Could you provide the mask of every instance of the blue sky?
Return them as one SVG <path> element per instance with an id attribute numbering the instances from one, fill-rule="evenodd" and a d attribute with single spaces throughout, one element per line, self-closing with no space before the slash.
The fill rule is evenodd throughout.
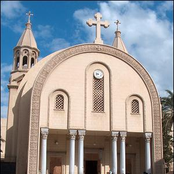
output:
<path id="1" fill-rule="evenodd" d="M 108 20 L 110 23 L 110 27 L 106 29 L 102 29 L 102 37 L 104 41 L 104 44 L 112 45 L 114 34 L 116 27 L 114 23 L 118 18 L 122 23 L 119 27 L 122 33 L 122 38 L 130 55 L 136 58 L 147 70 L 153 79 L 157 87 L 160 96 L 166 96 L 165 89 L 173 90 L 173 1 L 90 1 L 1 1 L 1 116 L 6 118 L 8 98 L 8 91 L 7 86 L 13 61 L 13 49 L 16 45 L 25 27 L 27 20 L 26 12 L 30 11 L 35 15 L 31 17 L 32 29 L 40 51 L 40 55 L 39 60 L 51 53 L 57 50 L 78 44 L 91 43 L 95 40 L 95 27 L 89 27 L 85 24 L 88 19 L 93 17 L 96 12 L 100 12 L 103 16 L 102 20 Z"/>

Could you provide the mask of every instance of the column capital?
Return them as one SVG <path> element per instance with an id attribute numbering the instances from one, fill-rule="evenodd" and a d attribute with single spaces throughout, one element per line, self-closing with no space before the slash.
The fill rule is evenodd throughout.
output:
<path id="1" fill-rule="evenodd" d="M 70 137 L 71 139 L 75 139 L 75 138 L 77 134 L 77 130 L 69 130 Z"/>
<path id="2" fill-rule="evenodd" d="M 119 132 L 116 132 L 112 131 L 111 133 L 112 137 L 118 137 L 119 136 Z"/>
<path id="3" fill-rule="evenodd" d="M 49 129 L 45 127 L 44 127 L 42 128 L 41 129 L 41 134 L 43 139 L 47 139 L 48 133 L 49 133 Z"/>
<path id="4" fill-rule="evenodd" d="M 127 136 L 127 132 L 120 132 L 120 136 L 122 137 L 126 137 Z"/>
<path id="5" fill-rule="evenodd" d="M 127 136 L 127 132 L 120 132 L 120 134 L 121 140 L 125 140 L 126 136 Z"/>
<path id="6" fill-rule="evenodd" d="M 79 140 L 84 140 L 84 138 L 86 131 L 84 130 L 78 130 Z"/>
<path id="7" fill-rule="evenodd" d="M 84 136 L 86 134 L 86 130 L 78 130 L 78 135 L 80 136 Z"/>
<path id="8" fill-rule="evenodd" d="M 152 138 L 152 133 L 145 133 L 145 137 L 146 141 L 150 141 L 150 138 Z"/>
<path id="9" fill-rule="evenodd" d="M 118 135 L 119 137 L 119 132 L 111 132 L 111 134 L 112 138 L 110 139 L 117 141 Z"/>

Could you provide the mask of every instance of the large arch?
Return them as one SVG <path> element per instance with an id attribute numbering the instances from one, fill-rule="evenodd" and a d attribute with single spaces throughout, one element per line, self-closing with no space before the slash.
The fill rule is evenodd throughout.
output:
<path id="1" fill-rule="evenodd" d="M 53 69 L 64 61 L 68 59 L 73 56 L 84 53 L 96 53 L 107 54 L 112 56 L 123 61 L 132 67 L 140 76 L 144 82 L 149 92 L 150 98 L 151 96 L 152 106 L 153 128 L 153 161 L 154 165 L 153 168 L 153 173 L 159 174 L 163 174 L 162 161 L 163 156 L 162 151 L 162 139 L 161 120 L 160 103 L 157 91 L 155 86 L 150 76 L 141 64 L 128 54 L 113 47 L 105 45 L 97 44 L 82 44 L 84 45 L 79 45 L 69 48 L 58 53 L 50 59 L 41 70 L 38 75 L 34 83 L 31 98 L 30 118 L 29 133 L 28 155 L 28 159 L 27 174 L 37 174 L 38 167 L 39 143 L 40 132 L 39 125 L 40 101 L 41 92 L 44 84 L 48 76 L 52 71 Z"/>

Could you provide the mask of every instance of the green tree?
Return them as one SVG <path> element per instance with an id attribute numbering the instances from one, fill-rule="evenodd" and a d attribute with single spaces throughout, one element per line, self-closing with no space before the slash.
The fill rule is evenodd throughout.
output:
<path id="1" fill-rule="evenodd" d="M 168 95 L 167 97 L 163 97 L 161 98 L 162 108 L 162 121 L 163 139 L 163 154 L 167 169 L 166 170 L 167 173 L 169 170 L 170 163 L 173 161 L 173 148 L 172 150 L 173 142 L 173 138 L 171 130 L 172 126 L 174 119 L 173 121 L 174 116 L 173 111 L 174 111 L 173 106 L 173 92 L 172 92 L 168 90 L 165 91 L 169 94 Z"/>

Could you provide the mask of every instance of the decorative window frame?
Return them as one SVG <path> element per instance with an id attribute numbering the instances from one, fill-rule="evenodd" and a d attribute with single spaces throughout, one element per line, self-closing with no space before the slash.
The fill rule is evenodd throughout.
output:
<path id="1" fill-rule="evenodd" d="M 131 113 L 129 114 L 134 115 L 140 115 L 140 102 L 136 99 L 132 99 L 131 102 L 131 107 L 130 105 L 131 109 Z M 132 112 L 133 110 L 133 102 L 136 101 L 137 103 L 137 104 L 138 110 L 137 108 L 138 112 Z"/>
<path id="2" fill-rule="evenodd" d="M 144 106 L 144 102 L 141 96 L 134 94 L 130 96 L 129 96 L 126 101 L 126 111 L 129 116 L 129 114 L 133 116 L 136 115 L 134 116 L 138 115 L 140 116 L 140 115 L 144 116 L 144 110 L 145 110 Z M 139 113 L 132 113 L 132 102 L 133 100 L 137 100 L 139 105 Z"/>
<path id="3" fill-rule="evenodd" d="M 103 116 L 110 115 L 110 101 L 111 83 L 111 78 L 110 80 L 111 73 L 109 67 L 104 62 L 100 62 L 96 61 L 98 62 L 93 62 L 87 66 L 85 71 L 86 81 L 85 87 L 86 99 L 85 105 L 86 110 L 85 115 L 90 115 L 93 117 L 98 116 Z M 100 70 L 103 72 L 104 82 L 104 111 L 100 112 L 95 112 L 93 109 L 93 85 L 94 71 L 96 70 Z M 87 120 L 87 117 L 85 116 L 85 120 Z"/>
<path id="4" fill-rule="evenodd" d="M 57 90 L 53 92 L 52 92 L 49 97 L 49 109 L 51 113 L 52 111 L 55 112 L 67 112 L 68 110 L 68 96 L 66 92 L 62 90 Z M 55 102 L 56 96 L 58 96 L 59 95 L 63 96 L 64 102 L 64 109 L 62 110 L 55 109 Z"/>
<path id="5" fill-rule="evenodd" d="M 93 109 L 92 111 L 95 113 L 101 113 L 105 112 L 105 98 L 104 93 L 105 95 L 104 87 L 104 83 L 105 83 L 104 79 L 104 75 L 101 79 L 96 79 L 93 75 L 93 95 L 92 99 Z M 99 98 L 103 101 L 100 101 L 100 103 L 96 103 L 96 99 L 100 99 Z M 95 88 L 101 88 L 100 90 Z M 102 84 L 99 84 L 100 83 Z"/>
<path id="6" fill-rule="evenodd" d="M 57 96 L 56 94 L 54 101 L 55 101 L 54 110 L 57 111 L 64 111 L 65 104 L 64 97 L 62 94 L 58 94 Z M 61 96 L 62 97 L 62 101 L 61 102 L 63 103 L 58 105 L 62 105 L 63 108 L 56 108 L 57 102 L 58 102 L 57 99 L 58 96 Z"/>

